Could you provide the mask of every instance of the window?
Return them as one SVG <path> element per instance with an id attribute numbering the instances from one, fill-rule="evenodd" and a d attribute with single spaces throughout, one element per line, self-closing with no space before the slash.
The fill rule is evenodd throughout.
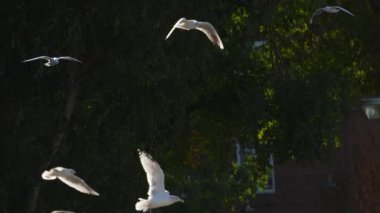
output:
<path id="1" fill-rule="evenodd" d="M 272 167 L 270 170 L 270 175 L 267 184 L 263 190 L 257 191 L 257 194 L 266 194 L 275 193 L 275 180 L 274 165 L 274 161 L 272 153 L 269 157 L 268 162 L 271 167 Z M 241 147 L 239 143 L 236 143 L 236 153 L 237 163 L 239 167 L 242 163 L 243 158 L 244 160 L 244 156 L 251 155 L 255 156 L 256 154 L 256 152 L 254 148 L 246 148 L 242 149 L 244 150 L 243 154 L 241 151 Z"/>

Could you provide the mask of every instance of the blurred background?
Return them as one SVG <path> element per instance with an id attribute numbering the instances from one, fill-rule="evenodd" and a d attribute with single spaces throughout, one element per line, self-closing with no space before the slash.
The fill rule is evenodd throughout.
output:
<path id="1" fill-rule="evenodd" d="M 65 209 L 77 212 L 135 212 L 134 205 L 139 197 L 145 198 L 148 188 L 146 177 L 138 158 L 137 148 L 145 150 L 159 162 L 166 175 L 166 187 L 170 192 L 183 198 L 186 203 L 162 208 L 152 212 L 224 212 L 256 211 L 247 207 L 273 180 L 273 161 L 277 164 L 321 162 L 325 165 L 332 165 L 334 154 L 344 146 L 341 131 L 342 121 L 360 106 L 360 99 L 379 95 L 380 84 L 380 10 L 378 1 L 266 0 L 194 0 L 184 1 L 166 0 L 160 1 L 138 0 L 47 1 L 3 0 L 1 8 L 0 62 L 0 212 L 9 213 L 24 212 L 28 213 L 49 212 L 55 209 Z M 42 172 L 56 166 L 72 168 L 91 186 L 100 193 L 100 197 L 93 197 L 78 192 L 57 181 L 45 181 L 41 179 Z M 213 23 L 224 44 L 225 50 L 217 49 L 202 32 L 176 30 L 169 39 L 165 40 L 166 35 L 180 17 Z M 68 55 L 81 60 L 84 64 L 62 61 L 56 67 L 45 67 L 41 61 L 20 63 L 26 59 L 41 55 L 56 56 Z M 329 5 L 339 5 L 354 13 L 354 18 L 344 13 L 331 14 L 325 13 L 315 18 L 312 26 L 308 23 L 314 10 Z M 349 212 L 355 212 L 353 208 L 342 205 Z"/>

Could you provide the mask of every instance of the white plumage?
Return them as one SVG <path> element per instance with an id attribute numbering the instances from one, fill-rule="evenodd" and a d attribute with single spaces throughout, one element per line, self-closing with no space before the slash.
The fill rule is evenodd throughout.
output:
<path id="1" fill-rule="evenodd" d="M 53 180 L 57 178 L 63 182 L 64 183 L 80 192 L 88 194 L 93 195 L 99 196 L 99 194 L 93 189 L 89 186 L 80 178 L 75 175 L 75 171 L 72 169 L 70 169 L 62 167 L 57 167 L 53 168 L 48 171 L 44 171 L 42 174 L 42 178 L 46 180 Z"/>
<path id="2" fill-rule="evenodd" d="M 352 16 L 354 16 L 354 14 L 353 14 L 347 10 L 341 7 L 337 6 L 327 6 L 316 10 L 315 11 L 312 16 L 310 20 L 310 24 L 312 24 L 314 17 L 319 15 L 323 13 L 323 12 L 332 13 L 337 13 L 341 11 L 342 11 Z"/>
<path id="3" fill-rule="evenodd" d="M 147 176 L 147 180 L 149 185 L 148 195 L 148 199 L 144 199 L 140 198 L 139 199 L 135 206 L 136 210 L 146 212 L 151 209 L 170 205 L 176 202 L 184 202 L 183 200 L 176 196 L 171 195 L 165 188 L 164 183 L 164 175 L 163 171 L 157 162 L 153 160 L 151 156 L 145 152 L 138 150 L 141 163 L 145 172 Z"/>
<path id="4" fill-rule="evenodd" d="M 224 48 L 223 44 L 217 32 L 213 26 L 210 23 L 206 22 L 201 22 L 194 20 L 188 20 L 185 18 L 180 18 L 172 28 L 168 34 L 167 34 L 166 38 L 167 40 L 176 28 L 177 28 L 185 30 L 192 30 L 194 29 L 199 30 L 206 34 L 210 41 L 221 49 L 225 49 Z"/>
<path id="5" fill-rule="evenodd" d="M 52 213 L 74 213 L 76 212 L 68 211 L 60 210 L 56 210 L 51 212 Z"/>
<path id="6" fill-rule="evenodd" d="M 39 56 L 39 57 L 28 59 L 21 62 L 28 62 L 41 59 L 47 60 L 48 62 L 44 64 L 46 66 L 51 67 L 49 66 L 54 66 L 58 64 L 60 60 L 68 60 L 80 63 L 84 63 L 79 60 L 69 56 L 54 57 L 44 56 Z"/>

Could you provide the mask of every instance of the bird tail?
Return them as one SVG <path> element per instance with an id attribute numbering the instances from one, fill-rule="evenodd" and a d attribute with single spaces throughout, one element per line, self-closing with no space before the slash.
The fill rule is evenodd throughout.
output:
<path id="1" fill-rule="evenodd" d="M 141 211 L 145 212 L 149 210 L 149 204 L 147 200 L 140 198 L 139 197 L 139 201 L 135 204 L 136 211 Z"/>

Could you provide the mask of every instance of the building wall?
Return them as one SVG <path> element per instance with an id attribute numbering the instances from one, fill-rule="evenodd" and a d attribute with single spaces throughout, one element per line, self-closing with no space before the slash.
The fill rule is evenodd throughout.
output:
<path id="1" fill-rule="evenodd" d="M 318 164 L 310 164 L 298 165 L 294 163 L 283 164 L 281 165 L 277 164 L 275 168 L 276 192 L 273 194 L 259 194 L 251 206 L 256 210 L 250 212 L 271 213 L 341 213 L 380 213 L 380 120 L 368 120 L 361 110 L 357 110 L 348 116 L 342 125 L 342 147 L 337 153 L 334 159 L 330 165 Z"/>
<path id="2" fill-rule="evenodd" d="M 335 189 L 329 182 L 330 170 L 327 166 L 314 164 L 299 165 L 292 163 L 279 165 L 275 170 L 276 186 L 276 190 L 274 194 L 259 194 L 251 206 L 256 210 L 252 212 L 269 213 L 321 213 L 338 212 L 336 202 L 331 202 L 335 197 Z"/>
<path id="3" fill-rule="evenodd" d="M 368 120 L 361 111 L 356 111 L 350 115 L 348 119 L 344 122 L 343 129 L 343 142 L 344 142 L 342 150 L 338 153 L 337 158 L 336 176 L 341 190 L 341 204 L 344 205 L 347 212 L 372 213 L 380 212 L 380 120 Z"/>

